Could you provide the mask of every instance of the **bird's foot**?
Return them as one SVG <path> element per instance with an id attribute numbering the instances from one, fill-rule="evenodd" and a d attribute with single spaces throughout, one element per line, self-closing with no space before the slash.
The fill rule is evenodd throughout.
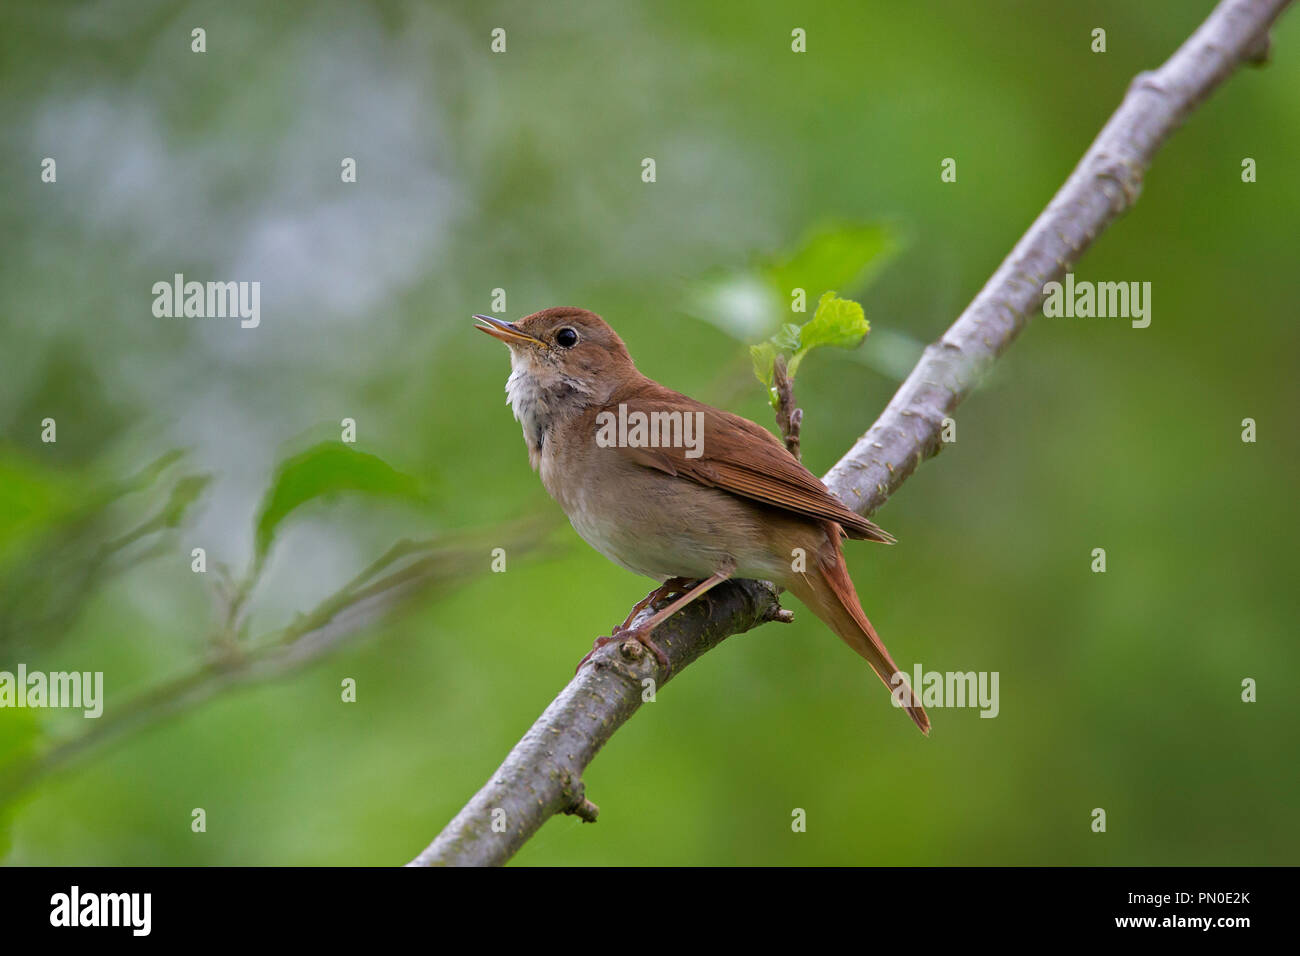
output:
<path id="1" fill-rule="evenodd" d="M 652 652 L 657 661 L 664 671 L 664 680 L 670 675 L 672 669 L 670 660 L 666 654 L 652 638 L 652 630 L 644 628 L 630 628 L 623 631 L 618 635 L 619 639 L 633 639 Z"/>
<path id="2" fill-rule="evenodd" d="M 587 664 L 595 653 L 606 644 L 617 639 L 616 636 L 606 636 L 598 637 L 593 644 L 592 648 L 579 662 L 575 669 L 575 675 L 580 672 L 583 666 Z"/>
<path id="3" fill-rule="evenodd" d="M 677 595 L 685 594 L 698 585 L 699 581 L 674 576 L 649 593 L 634 606 L 622 624 L 615 626 L 610 635 L 597 638 L 590 652 L 580 661 L 575 669 L 575 675 L 585 665 L 600 648 L 611 641 L 633 639 L 651 651 L 665 672 L 665 679 L 671 672 L 671 665 L 666 654 L 651 638 L 653 628 L 635 627 L 631 624 L 639 614 L 647 608 L 657 611 L 659 603 Z"/>
<path id="4" fill-rule="evenodd" d="M 609 636 L 598 637 L 594 643 L 591 651 L 580 661 L 575 669 L 575 675 L 587 664 L 598 650 L 610 642 L 617 641 L 635 640 L 650 651 L 664 670 L 664 680 L 671 674 L 671 664 L 666 654 L 654 641 L 651 636 L 651 631 L 643 628 L 621 627 L 615 629 L 615 633 Z"/>

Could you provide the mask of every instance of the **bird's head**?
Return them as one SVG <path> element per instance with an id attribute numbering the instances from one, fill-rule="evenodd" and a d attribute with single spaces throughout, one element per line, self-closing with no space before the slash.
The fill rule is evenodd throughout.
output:
<path id="1" fill-rule="evenodd" d="M 556 307 L 534 313 L 512 323 L 486 315 L 475 315 L 480 330 L 502 341 L 510 348 L 513 371 L 510 382 L 546 398 L 549 404 L 571 401 L 582 405 L 605 402 L 635 369 L 625 345 L 612 328 L 593 312 L 572 307 Z M 508 386 L 517 414 L 519 409 L 512 387 Z"/>
<path id="2" fill-rule="evenodd" d="M 479 329 L 509 345 L 513 370 L 506 384 L 507 399 L 521 424 L 534 468 L 538 467 L 539 455 L 554 426 L 593 405 L 605 405 L 623 387 L 639 377 L 622 339 L 597 315 L 583 309 L 560 307 L 536 312 L 514 323 L 478 314 Z"/>

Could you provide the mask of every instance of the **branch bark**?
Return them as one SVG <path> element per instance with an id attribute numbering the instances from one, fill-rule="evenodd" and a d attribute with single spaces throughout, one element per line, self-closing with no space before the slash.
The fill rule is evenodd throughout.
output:
<path id="1" fill-rule="evenodd" d="M 1045 283 L 1060 279 L 1104 229 L 1137 201 L 1144 175 L 1160 146 L 1185 118 L 1243 62 L 1258 62 L 1268 47 L 1268 30 L 1290 0 L 1225 0 L 1160 69 L 1136 76 L 1122 102 L 1060 190 L 955 323 L 925 353 L 880 417 L 825 477 L 826 485 L 852 509 L 869 516 L 928 458 L 940 451 L 942 424 L 1041 307 Z M 498 865 L 507 861 L 552 815 L 568 812 L 593 820 L 595 808 L 584 795 L 581 775 L 598 751 L 642 703 L 643 689 L 656 680 L 657 664 L 634 641 L 603 646 L 544 712 L 488 782 L 411 865 Z M 772 588 L 760 581 L 730 581 L 669 620 L 654 636 L 671 661 L 673 675 L 731 634 L 743 632 L 767 620 L 787 619 Z"/>

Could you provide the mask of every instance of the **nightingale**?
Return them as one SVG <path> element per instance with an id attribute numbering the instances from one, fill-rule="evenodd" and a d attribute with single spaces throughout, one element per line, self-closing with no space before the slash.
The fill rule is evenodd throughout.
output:
<path id="1" fill-rule="evenodd" d="M 665 669 L 669 661 L 653 640 L 654 627 L 729 577 L 765 580 L 791 592 L 869 664 L 923 733 L 929 734 L 930 720 L 862 609 L 842 553 L 842 538 L 892 543 L 893 538 L 869 520 L 847 508 L 765 428 L 667 388 L 638 371 L 620 337 L 597 315 L 584 309 L 561 307 L 540 311 L 513 322 L 478 314 L 479 329 L 509 345 L 512 370 L 506 385 L 508 401 L 522 427 L 530 462 L 581 538 L 618 565 L 661 582 L 605 641 L 634 637 L 650 649 Z M 637 628 L 630 623 L 649 604 L 656 612 Z M 656 603 L 675 594 L 677 598 L 660 609 Z"/>

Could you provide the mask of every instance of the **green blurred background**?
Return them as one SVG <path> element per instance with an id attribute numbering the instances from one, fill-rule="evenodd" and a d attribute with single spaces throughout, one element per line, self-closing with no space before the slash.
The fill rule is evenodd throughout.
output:
<path id="1" fill-rule="evenodd" d="M 0 669 L 104 670 L 106 714 L 212 655 L 218 561 L 240 576 L 253 558 L 255 517 L 279 462 L 355 418 L 359 448 L 419 483 L 418 501 L 348 493 L 305 505 L 283 523 L 251 601 L 249 640 L 285 625 L 405 536 L 471 542 L 401 611 L 362 620 L 331 653 L 274 681 L 231 688 L 38 777 L 0 811 L 0 857 L 8 864 L 396 864 L 411 858 L 456 813 L 570 676 L 575 663 L 650 587 L 582 544 L 539 485 L 503 396 L 506 351 L 471 328 L 502 287 L 511 319 L 554 304 L 591 307 L 618 328 L 644 373 L 772 426 L 745 348 L 784 316 L 755 299 L 748 276 L 823 230 L 864 223 L 898 237 L 894 255 L 838 291 L 862 301 L 874 331 L 858 352 L 819 351 L 800 370 L 805 464 L 822 474 L 880 412 L 918 352 L 955 318 L 1060 185 L 1139 71 L 1159 65 L 1211 10 L 1211 2 L 817 3 L 162 3 L 6 3 L 1 10 L 0 397 Z M 920 470 L 877 516 L 898 546 L 850 545 L 848 559 L 866 608 L 903 668 L 1000 672 L 1001 715 L 937 709 L 929 741 L 895 710 L 869 670 L 809 614 L 733 638 L 674 680 L 616 736 L 585 776 L 601 821 L 551 820 L 515 859 L 522 864 L 1252 864 L 1297 862 L 1296 560 L 1300 14 L 1275 29 L 1273 64 L 1234 76 L 1161 151 L 1138 204 L 1076 268 L 1079 279 L 1152 282 L 1152 326 L 1111 319 L 1037 319 L 959 414 L 958 442 Z M 263 322 L 153 317 L 151 285 L 179 271 L 194 280 L 260 280 Z M 11 770 L 92 722 L 64 711 L 0 710 L 0 765 Z M 127 492 L 120 484 L 174 448 L 186 456 Z M 543 544 L 517 547 L 517 519 L 551 519 Z M 136 540 L 121 537 L 161 510 L 168 516 Z M 508 572 L 490 573 L 491 547 L 507 548 Z M 340 183 L 341 158 L 357 158 L 358 182 Z M 190 549 L 202 546 L 213 568 L 193 574 Z M 940 183 L 942 158 L 957 159 L 958 182 Z M 492 28 L 507 30 L 507 53 L 489 52 Z M 790 52 L 792 28 L 807 30 L 808 53 Z M 1107 29 L 1107 53 L 1090 52 L 1092 28 Z M 57 159 L 57 184 L 39 181 L 45 156 Z M 1241 182 L 1242 157 L 1257 160 L 1258 183 Z M 1241 703 L 1242 679 L 1258 681 L 1258 703 Z M 190 52 L 192 28 L 207 30 L 207 53 Z M 1089 571 L 1095 547 L 1107 549 L 1108 573 Z M 44 417 L 57 419 L 58 443 L 41 443 Z M 1258 421 L 1258 443 L 1240 441 L 1244 417 Z M 656 159 L 657 183 L 641 182 L 642 157 Z M 807 810 L 807 833 L 791 832 L 793 809 Z M 356 679 L 357 702 L 340 702 L 343 679 Z"/>

